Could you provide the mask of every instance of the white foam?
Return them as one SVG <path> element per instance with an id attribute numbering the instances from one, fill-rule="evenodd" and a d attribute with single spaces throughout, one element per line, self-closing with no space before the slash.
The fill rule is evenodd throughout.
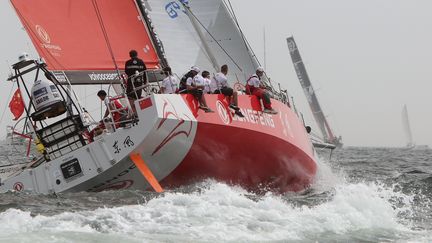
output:
<path id="1" fill-rule="evenodd" d="M 319 191 L 328 191 L 334 188 L 338 185 L 340 185 L 346 183 L 345 176 L 345 175 L 342 169 L 336 170 L 332 169 L 329 162 L 324 158 L 320 156 L 317 159 L 317 174 L 316 174 L 314 182 L 312 186 L 313 189 Z"/>
<path id="2" fill-rule="evenodd" d="M 94 211 L 67 213 L 51 216 L 30 216 L 30 213 L 14 209 L 10 209 L 0 214 L 0 222 L 9 222 L 0 224 L 0 239 L 13 239 L 19 235 L 54 237 L 64 237 L 78 233 L 86 239 L 105 237 L 110 234 L 115 237 L 107 237 L 107 241 L 116 242 L 120 236 L 132 241 L 147 239 L 158 241 L 247 241 L 282 240 L 295 240 L 312 239 L 320 234 L 347 234 L 361 230 L 383 229 L 398 232 L 412 232 L 399 222 L 398 213 L 402 210 L 409 210 L 409 198 L 405 198 L 407 206 L 397 209 L 388 201 L 393 197 L 407 197 L 381 185 L 371 184 L 344 184 L 336 186 L 333 198 L 329 201 L 313 207 L 295 207 L 279 196 L 269 194 L 257 200 L 251 199 L 251 195 L 242 189 L 215 182 L 208 182 L 207 187 L 199 192 L 185 194 L 169 192 L 162 196 L 151 200 L 145 205 L 122 206 L 113 208 L 101 208 Z"/>

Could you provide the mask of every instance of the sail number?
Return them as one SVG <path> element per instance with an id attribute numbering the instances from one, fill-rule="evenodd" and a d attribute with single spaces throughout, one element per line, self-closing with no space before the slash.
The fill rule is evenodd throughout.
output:
<path id="1" fill-rule="evenodd" d="M 179 0 L 177 1 L 173 1 L 168 3 L 165 7 L 166 12 L 168 13 L 169 17 L 173 19 L 178 17 L 178 12 L 179 10 L 185 13 L 187 13 L 186 10 L 182 9 L 181 5 L 182 7 L 183 3 L 184 5 L 188 5 L 188 0 Z"/>

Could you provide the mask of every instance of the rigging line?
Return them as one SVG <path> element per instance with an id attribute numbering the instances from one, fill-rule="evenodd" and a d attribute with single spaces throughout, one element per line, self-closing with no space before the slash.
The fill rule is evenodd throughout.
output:
<path id="1" fill-rule="evenodd" d="M 239 70 L 243 72 L 242 68 L 241 68 L 233 58 L 228 53 L 222 46 L 219 42 L 210 32 L 198 18 L 184 2 L 181 2 L 185 9 L 187 9 L 188 13 L 189 13 L 193 16 L 192 17 L 196 19 L 197 21 L 201 26 L 209 35 L 217 44 L 222 50 L 230 59 L 237 67 Z"/>
<path id="2" fill-rule="evenodd" d="M 72 89 L 72 86 L 69 80 L 65 74 L 66 80 L 67 78 L 69 89 L 68 87 L 69 91 L 71 91 L 75 99 L 77 104 L 78 104 L 78 108 L 79 107 L 81 112 L 83 112 L 83 108 L 82 108 L 80 100 L 77 95 L 74 89 Z"/>
<path id="3" fill-rule="evenodd" d="M 241 38 L 243 39 L 243 43 L 248 51 L 250 51 L 253 56 L 254 57 L 250 56 L 252 66 L 254 66 L 253 59 L 260 65 L 259 60 L 257 59 L 255 54 L 250 46 L 248 41 L 243 33 L 243 31 L 240 27 L 240 25 L 237 20 L 237 17 L 231 4 L 231 2 L 232 1 L 228 0 L 229 7 L 229 9 L 227 5 L 226 8 L 231 15 L 234 21 L 234 23 L 237 27 L 237 28 L 240 32 Z M 224 3 L 226 6 L 225 0 Z"/>
<path id="4" fill-rule="evenodd" d="M 97 0 L 93 0 L 92 2 L 101 28 L 110 54 L 116 71 L 119 79 L 122 91 L 125 92 L 125 89 L 122 84 L 123 83 L 122 80 L 125 81 L 123 78 L 123 76 L 121 74 L 115 58 L 114 54 L 108 35 L 108 33 L 104 24 L 104 22 L 98 5 Z M 108 93 L 109 93 L 112 83 L 110 83 L 108 87 Z"/>
<path id="5" fill-rule="evenodd" d="M 102 104 L 104 102 L 100 102 L 100 113 L 101 121 L 103 117 L 103 112 L 102 114 L 103 110 L 102 112 L 103 107 Z M 102 91 L 102 85 L 101 83 L 100 88 Z"/>
<path id="6" fill-rule="evenodd" d="M 108 34 L 105 27 L 98 5 L 97 0 L 93 0 L 92 2 L 98 19 L 103 34 L 108 48 L 110 54 L 115 68 L 119 76 L 120 79 L 121 77 L 120 70 L 119 70 L 113 51 L 112 47 L 109 40 Z"/>
<path id="7" fill-rule="evenodd" d="M 0 120 L 0 125 L 3 121 L 4 115 L 5 115 L 6 107 L 8 104 L 8 102 L 5 102 L 5 104 Z M 13 82 L 13 84 L 9 93 L 9 96 L 7 100 L 5 101 L 9 101 L 12 94 L 13 89 L 15 85 L 15 82 Z"/>
<path id="8" fill-rule="evenodd" d="M 230 0 L 227 0 L 229 5 L 229 9 L 232 16 L 239 31 L 240 31 L 241 35 L 246 47 L 251 53 L 253 57 L 259 66 L 261 66 L 261 64 L 252 48 L 250 44 L 246 38 L 240 26 L 236 16 Z M 268 87 L 269 85 L 272 89 L 274 93 L 276 91 L 273 86 L 271 82 L 266 73 L 264 73 L 268 81 Z M 251 56 L 252 65 L 253 63 L 252 57 Z"/>

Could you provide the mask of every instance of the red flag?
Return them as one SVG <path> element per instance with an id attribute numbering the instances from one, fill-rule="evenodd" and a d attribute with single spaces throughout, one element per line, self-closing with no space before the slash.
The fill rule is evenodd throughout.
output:
<path id="1" fill-rule="evenodd" d="M 9 104 L 9 107 L 12 113 L 15 117 L 14 120 L 16 120 L 21 116 L 24 111 L 25 106 L 24 105 L 24 101 L 21 94 L 19 87 L 15 92 Z"/>

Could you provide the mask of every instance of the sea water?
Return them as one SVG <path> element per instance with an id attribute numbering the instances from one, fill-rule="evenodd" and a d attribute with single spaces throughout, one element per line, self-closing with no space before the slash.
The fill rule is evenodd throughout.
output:
<path id="1" fill-rule="evenodd" d="M 322 152 L 317 177 L 311 188 L 301 193 L 274 194 L 256 195 L 241 188 L 210 180 L 159 194 L 151 192 L 133 191 L 111 191 L 96 193 L 76 193 L 53 195 L 40 195 L 9 193 L 0 195 L 0 242 L 190 242 L 432 242 L 432 164 L 432 150 L 416 151 L 399 149 L 350 148 L 335 151 L 330 160 L 328 152 Z"/>

